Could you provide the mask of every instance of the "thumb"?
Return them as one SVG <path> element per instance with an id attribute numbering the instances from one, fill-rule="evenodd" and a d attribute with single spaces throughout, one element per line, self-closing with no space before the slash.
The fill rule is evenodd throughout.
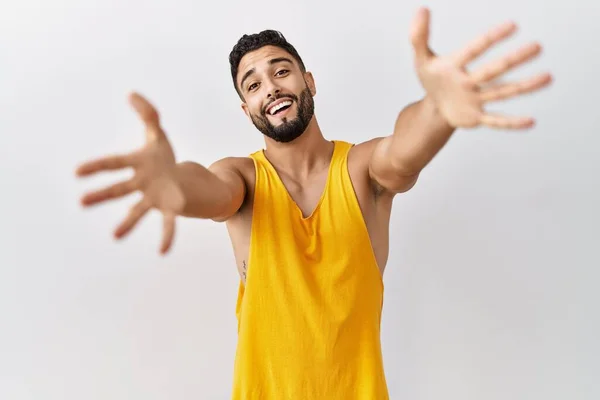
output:
<path id="1" fill-rule="evenodd" d="M 129 102 L 145 125 L 148 139 L 157 139 L 165 135 L 164 134 L 160 126 L 160 117 L 155 107 L 145 98 L 137 92 L 134 92 L 129 95 Z"/>
<path id="2" fill-rule="evenodd" d="M 428 9 L 422 6 L 417 12 L 412 21 L 410 31 L 410 40 L 413 47 L 417 63 L 421 63 L 434 54 L 429 47 L 429 29 L 430 13 Z"/>

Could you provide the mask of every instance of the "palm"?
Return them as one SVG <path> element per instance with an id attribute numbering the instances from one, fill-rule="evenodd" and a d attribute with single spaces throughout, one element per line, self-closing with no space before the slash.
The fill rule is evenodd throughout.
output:
<path id="1" fill-rule="evenodd" d="M 165 253 L 170 247 L 174 236 L 175 216 L 182 211 L 184 204 L 183 194 L 176 181 L 175 174 L 176 163 L 173 151 L 164 132 L 160 126 L 158 115 L 153 106 L 139 95 L 133 94 L 129 99 L 146 126 L 146 143 L 141 149 L 128 154 L 105 157 L 85 163 L 78 168 L 77 172 L 78 176 L 87 176 L 104 171 L 132 168 L 135 174 L 130 179 L 87 194 L 82 199 L 82 203 L 85 207 L 122 197 L 136 191 L 142 192 L 142 199 L 130 209 L 129 214 L 118 227 L 115 232 L 115 237 L 120 238 L 126 235 L 150 209 L 156 208 L 163 214 L 164 228 L 161 252 Z"/>
<path id="2" fill-rule="evenodd" d="M 415 65 L 420 82 L 444 119 L 452 126 L 470 128 L 482 125 L 498 128 L 527 128 L 533 125 L 533 119 L 528 117 L 510 117 L 486 112 L 485 105 L 492 101 L 503 100 L 538 90 L 548 85 L 552 79 L 549 73 L 543 73 L 524 81 L 509 83 L 496 83 L 497 79 L 514 68 L 536 57 L 541 52 L 541 46 L 536 43 L 531 43 L 508 55 L 469 72 L 466 67 L 494 45 L 507 38 L 517 30 L 513 22 L 500 25 L 474 40 L 462 49 L 448 56 L 438 56 L 429 49 L 429 11 L 422 8 L 414 19 L 411 34 L 411 39 L 415 52 Z"/>
<path id="3" fill-rule="evenodd" d="M 164 212 L 177 212 L 181 211 L 181 203 L 179 194 L 180 190 L 173 178 L 173 169 L 175 166 L 175 158 L 172 149 L 168 142 L 164 141 L 148 143 L 139 153 L 139 164 L 135 167 L 136 171 L 134 179 L 139 182 L 139 189 L 143 194 L 147 201 L 154 207 Z"/>
<path id="4" fill-rule="evenodd" d="M 419 76 L 424 87 L 431 96 L 443 116 L 452 126 L 469 127 L 476 126 L 483 110 L 483 103 L 478 95 L 477 87 L 471 82 L 467 73 L 463 69 L 455 67 L 448 59 L 436 57 L 420 69 Z"/>

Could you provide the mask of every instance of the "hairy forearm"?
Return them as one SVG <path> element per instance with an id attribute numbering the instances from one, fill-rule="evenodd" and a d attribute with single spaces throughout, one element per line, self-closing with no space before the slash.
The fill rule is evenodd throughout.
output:
<path id="1" fill-rule="evenodd" d="M 206 219 L 219 217 L 225 212 L 232 202 L 232 193 L 226 183 L 215 174 L 203 166 L 196 163 L 187 161 L 177 164 L 176 171 L 176 178 L 180 188 L 183 192 L 185 200 L 185 206 L 182 215 L 187 217 L 202 218 Z"/>
<path id="2" fill-rule="evenodd" d="M 410 176 L 419 173 L 434 157 L 448 141 L 455 129 L 449 125 L 438 112 L 430 99 L 425 98 L 420 101 L 410 105 L 401 111 L 397 118 L 389 151 L 392 163 L 398 174 Z"/>

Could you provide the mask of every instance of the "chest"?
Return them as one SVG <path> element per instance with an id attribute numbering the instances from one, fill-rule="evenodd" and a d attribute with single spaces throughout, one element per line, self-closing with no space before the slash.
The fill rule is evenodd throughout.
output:
<path id="1" fill-rule="evenodd" d="M 387 260 L 388 246 L 388 234 L 389 212 L 386 211 L 391 205 L 374 202 L 369 177 L 365 169 L 350 162 L 348 166 L 348 171 L 352 187 L 356 196 L 382 273 Z M 251 238 L 251 230 L 253 217 L 255 182 L 254 166 L 250 163 L 246 179 L 248 183 L 248 200 L 234 217 L 227 222 L 227 226 L 233 248 L 237 266 L 241 278 L 244 283 L 249 266 L 248 262 Z M 328 183 L 329 173 L 325 167 L 320 173 L 314 175 L 309 179 L 299 180 L 282 173 L 277 175 L 286 191 L 285 195 L 304 217 L 308 218 L 319 206 Z M 356 242 L 356 231 L 335 229 L 331 226 L 320 226 L 319 230 L 322 238 L 337 234 L 336 246 Z M 335 224 L 343 224 L 344 219 L 336 218 L 342 214 L 336 213 Z M 377 212 L 378 205 L 387 212 Z"/>
<path id="2" fill-rule="evenodd" d="M 303 217 L 306 218 L 313 214 L 323 197 L 326 189 L 328 178 L 328 172 L 326 169 L 321 172 L 315 174 L 308 178 L 302 180 L 296 179 L 285 174 L 281 173 L 279 177 L 284 188 L 290 200 L 301 212 Z"/>

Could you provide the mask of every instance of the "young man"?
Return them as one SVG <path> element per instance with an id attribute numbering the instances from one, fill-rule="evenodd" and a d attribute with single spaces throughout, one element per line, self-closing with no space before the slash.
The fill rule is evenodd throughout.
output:
<path id="1" fill-rule="evenodd" d="M 355 145 L 342 141 L 325 140 L 314 114 L 315 80 L 292 45 L 279 33 L 271 30 L 240 38 L 230 55 L 232 78 L 246 115 L 265 137 L 266 149 L 241 158 L 224 158 L 207 168 L 192 162 L 177 163 L 171 147 L 161 127 L 157 111 L 137 93 L 129 100 L 146 125 L 146 146 L 130 154 L 107 157 L 86 163 L 78 169 L 78 176 L 129 167 L 136 171 L 133 178 L 82 197 L 86 207 L 140 190 L 144 196 L 115 231 L 117 239 L 126 235 L 151 207 L 160 210 L 164 216 L 163 253 L 172 245 L 176 215 L 226 221 L 241 277 L 237 309 L 239 339 L 235 363 L 233 399 L 321 399 L 368 400 L 388 398 L 380 344 L 380 321 L 383 298 L 382 275 L 388 258 L 388 228 L 393 197 L 412 188 L 422 170 L 449 139 L 456 128 L 488 127 L 521 129 L 533 126 L 532 118 L 512 118 L 487 114 L 482 107 L 489 101 L 509 98 L 543 88 L 552 80 L 548 73 L 518 83 L 495 83 L 496 79 L 512 68 L 534 58 L 542 48 L 535 42 L 469 73 L 465 66 L 517 29 L 511 22 L 500 25 L 451 56 L 439 57 L 428 48 L 429 12 L 422 8 L 415 17 L 411 33 L 417 74 L 427 94 L 424 99 L 405 108 L 398 116 L 393 134 Z"/>

